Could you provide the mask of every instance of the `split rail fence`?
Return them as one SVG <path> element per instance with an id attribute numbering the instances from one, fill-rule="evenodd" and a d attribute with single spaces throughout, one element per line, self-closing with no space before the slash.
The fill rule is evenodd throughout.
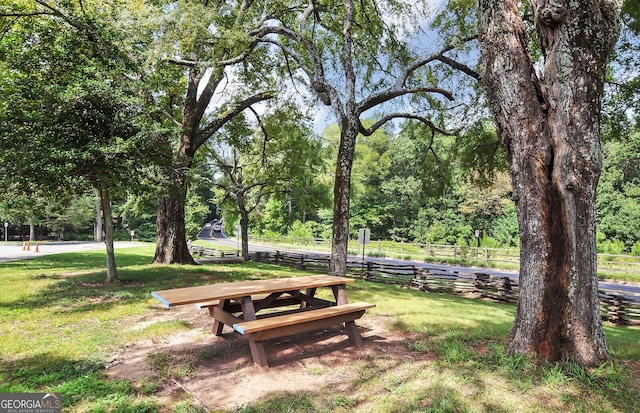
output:
<path id="1" fill-rule="evenodd" d="M 425 268 L 410 263 L 404 264 L 396 264 L 366 260 L 349 260 L 347 264 L 347 276 L 355 277 L 367 281 L 405 286 L 427 292 L 443 292 L 509 303 L 517 302 L 519 286 L 515 278 L 494 276 L 480 271 L 456 271 L 445 268 Z M 621 325 L 640 325 L 640 294 L 623 291 L 601 289 L 599 292 L 603 319 Z M 260 262 L 292 267 L 307 271 L 328 272 L 330 256 L 321 254 L 308 254 L 276 251 L 274 252 L 251 252 L 251 259 Z"/>
<path id="2" fill-rule="evenodd" d="M 484 246 L 478 247 L 454 245 L 444 245 L 428 243 L 395 242 L 391 241 L 372 240 L 365 248 L 367 255 L 374 257 L 411 257 L 426 261 L 435 260 L 455 260 L 463 262 L 478 262 L 519 265 L 519 248 L 491 248 Z M 294 247 L 312 249 L 322 251 L 329 251 L 331 244 L 329 239 L 290 237 L 285 236 L 273 237 L 267 237 L 252 235 L 248 238 L 251 243 L 260 243 L 268 245 Z M 599 269 L 614 271 L 631 271 L 640 274 L 640 257 L 623 254 L 608 254 L 598 253 L 597 257 Z M 362 253 L 362 246 L 356 245 L 354 240 L 349 245 L 351 250 L 358 254 Z"/>

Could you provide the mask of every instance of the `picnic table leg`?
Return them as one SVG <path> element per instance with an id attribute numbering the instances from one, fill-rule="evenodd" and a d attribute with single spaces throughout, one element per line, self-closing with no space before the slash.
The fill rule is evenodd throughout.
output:
<path id="1" fill-rule="evenodd" d="M 249 340 L 250 348 L 252 356 L 253 362 L 257 365 L 262 368 L 268 368 L 268 362 L 267 360 L 263 342 L 254 341 L 250 336 Z"/>
<path id="2" fill-rule="evenodd" d="M 221 336 L 223 331 L 224 325 L 220 320 L 216 319 L 215 318 L 212 332 L 217 336 Z M 220 308 L 223 310 L 227 310 L 230 303 L 230 299 L 224 299 L 221 303 Z"/>
<path id="3" fill-rule="evenodd" d="M 355 346 L 362 346 L 362 339 L 359 331 L 357 326 L 353 320 L 344 323 L 344 329 L 348 337 L 351 344 Z M 346 296 L 345 284 L 341 284 L 332 287 L 334 295 L 337 305 L 342 305 L 348 303 Z"/>
<path id="4" fill-rule="evenodd" d="M 307 288 L 305 291 L 305 295 L 306 295 L 313 298 L 315 295 L 317 288 L 313 287 L 315 288 Z M 309 305 L 309 303 L 305 301 L 302 301 L 300 307 L 301 308 L 307 308 Z"/>
<path id="5" fill-rule="evenodd" d="M 255 341 L 253 337 L 249 336 L 249 341 L 252 358 L 255 364 L 262 368 L 268 368 L 268 362 L 267 360 L 263 342 Z M 251 297 L 243 297 L 241 303 L 243 314 L 244 320 L 247 321 L 256 320 L 255 308 Z"/>
<path id="6" fill-rule="evenodd" d="M 349 303 L 348 302 L 346 297 L 345 284 L 339 284 L 341 285 L 332 286 L 333 293 L 336 300 L 337 305 L 341 305 Z"/>
<path id="7" fill-rule="evenodd" d="M 353 320 L 352 321 L 348 321 L 344 323 L 344 328 L 347 335 L 348 335 L 349 341 L 352 345 L 357 347 L 362 346 L 363 342 L 360 332 L 357 326 Z"/>

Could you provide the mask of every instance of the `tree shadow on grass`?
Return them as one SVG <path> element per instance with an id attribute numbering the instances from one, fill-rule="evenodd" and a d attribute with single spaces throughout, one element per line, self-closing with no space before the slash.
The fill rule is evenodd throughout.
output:
<path id="1" fill-rule="evenodd" d="M 182 265 L 148 265 L 148 255 L 143 261 L 138 254 L 119 253 L 116 258 L 118 266 L 119 282 L 113 283 L 106 283 L 106 271 L 98 268 L 104 266 L 104 253 L 92 252 L 88 253 L 70 253 L 53 259 L 49 256 L 42 260 L 33 260 L 28 263 L 22 262 L 5 263 L 2 268 L 29 273 L 32 280 L 46 279 L 55 280 L 47 286 L 15 302 L 0 302 L 0 307 L 12 310 L 42 308 L 51 308 L 53 313 L 81 312 L 91 310 L 107 310 L 116 305 L 123 305 L 148 300 L 152 291 L 216 283 L 253 279 L 268 278 L 275 268 L 280 276 L 295 276 L 297 271 L 260 263 L 186 266 Z"/>

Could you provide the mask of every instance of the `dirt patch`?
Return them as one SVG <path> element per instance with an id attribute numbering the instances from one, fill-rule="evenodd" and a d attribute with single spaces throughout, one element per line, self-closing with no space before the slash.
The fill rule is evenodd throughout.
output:
<path id="1" fill-rule="evenodd" d="M 632 383 L 632 387 L 640 394 L 640 361 L 627 361 L 626 365 L 631 375 L 631 380 L 628 382 Z"/>
<path id="2" fill-rule="evenodd" d="M 166 310 L 154 310 L 130 328 L 139 329 L 161 321 L 181 320 L 190 326 L 188 330 L 157 340 L 143 340 L 129 345 L 113 357 L 107 369 L 107 376 L 112 379 L 128 379 L 141 386 L 150 381 L 160 382 L 161 386 L 156 394 L 168 409 L 187 392 L 193 401 L 209 410 L 231 410 L 257 401 L 275 392 L 298 392 L 330 388 L 338 392 L 346 387 L 363 372 L 357 370 L 366 362 L 377 360 L 397 365 L 404 361 L 427 359 L 433 356 L 411 352 L 406 343 L 411 338 L 389 330 L 390 317 L 366 315 L 357 322 L 363 337 L 364 345 L 358 349 L 350 346 L 346 336 L 337 329 L 328 329 L 267 342 L 265 348 L 270 365 L 270 369 L 261 369 L 253 365 L 247 339 L 225 327 L 223 337 L 211 334 L 213 320 L 206 311 L 185 306 Z"/>

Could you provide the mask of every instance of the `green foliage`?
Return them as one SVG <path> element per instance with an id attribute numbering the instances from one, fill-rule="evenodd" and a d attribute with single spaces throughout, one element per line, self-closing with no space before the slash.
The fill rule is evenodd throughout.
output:
<path id="1" fill-rule="evenodd" d="M 622 254 L 625 250 L 625 245 L 622 241 L 615 239 L 607 239 L 599 244 L 597 247 L 598 251 L 599 252 L 607 254 Z"/>
<path id="2" fill-rule="evenodd" d="M 306 221 L 308 222 L 303 223 L 299 221 L 295 221 L 289 230 L 287 235 L 291 237 L 306 239 L 314 239 L 314 234 L 315 222 L 311 221 Z"/>
<path id="3" fill-rule="evenodd" d="M 287 225 L 286 205 L 284 200 L 279 200 L 275 197 L 270 197 L 265 205 L 262 217 L 262 225 L 263 231 L 269 231 L 281 234 L 286 233 Z"/>
<path id="4" fill-rule="evenodd" d="M 485 235 L 480 240 L 480 246 L 483 247 L 492 248 L 496 248 L 500 247 L 500 245 L 499 241 L 489 236 Z"/>
<path id="5" fill-rule="evenodd" d="M 487 187 L 491 186 L 497 173 L 503 173 L 507 171 L 507 162 L 502 147 L 499 142 L 497 136 L 494 126 L 487 120 L 482 120 L 474 125 L 463 133 L 456 137 L 455 156 L 459 161 L 461 172 L 467 181 L 472 182 L 480 186 Z"/>
<path id="6" fill-rule="evenodd" d="M 318 220 L 314 234 L 315 237 L 319 238 L 330 239 L 332 235 L 332 219 L 333 213 L 331 209 L 325 209 L 327 208 L 317 210 Z"/>
<path id="7" fill-rule="evenodd" d="M 238 116 L 226 126 L 218 140 L 208 142 L 209 156 L 218 175 L 214 182 L 217 202 L 223 206 L 225 221 L 230 223 L 229 213 L 234 209 L 238 215 L 254 213 L 253 228 L 258 232 L 272 231 L 285 234 L 293 219 L 306 217 L 311 208 L 316 209 L 325 204 L 326 186 L 316 183 L 322 163 L 319 141 L 314 137 L 307 117 L 296 108 L 284 101 L 278 106 L 275 102 L 269 111 L 260 117 L 260 125 L 254 125 L 243 116 Z"/>
<path id="8" fill-rule="evenodd" d="M 614 141 L 605 143 L 603 147 L 604 157 L 602 174 L 598 188 L 597 207 L 598 231 L 602 232 L 606 238 L 611 240 L 609 248 L 617 249 L 614 245 L 617 239 L 625 245 L 623 249 L 629 251 L 633 245 L 640 240 L 640 193 L 640 133 L 632 133 L 626 140 L 620 142 Z"/>
<path id="9" fill-rule="evenodd" d="M 132 27 L 114 17 L 124 10 L 100 7 L 90 2 L 83 8 L 72 2 L 46 8 L 28 18 L 14 19 L 7 25 L 5 34 L 0 41 L 0 61 L 3 61 L 0 91 L 4 105 L 0 105 L 0 138 L 7 149 L 0 154 L 0 160 L 8 165 L 0 173 L 0 181 L 22 193 L 37 194 L 54 199 L 64 199 L 75 193 L 84 193 L 87 189 L 105 184 L 114 196 L 134 188 L 155 157 L 154 145 L 148 145 L 146 130 L 148 123 L 144 103 L 140 98 L 140 85 L 136 80 L 138 67 L 128 52 L 132 42 L 141 41 L 133 34 Z M 32 170 L 37 164 L 37 174 Z M 53 18 L 54 14 L 65 18 Z"/>
<path id="10" fill-rule="evenodd" d="M 516 247 L 519 245 L 518 230 L 518 223 L 516 215 L 515 205 L 511 204 L 504 210 L 503 214 L 498 216 L 490 222 L 488 230 L 489 236 L 495 239 L 500 247 Z"/>
<path id="11" fill-rule="evenodd" d="M 195 239 L 199 232 L 206 217 L 210 210 L 207 201 L 197 194 L 193 192 L 188 193 L 187 203 L 185 207 L 185 229 L 188 238 Z"/>

